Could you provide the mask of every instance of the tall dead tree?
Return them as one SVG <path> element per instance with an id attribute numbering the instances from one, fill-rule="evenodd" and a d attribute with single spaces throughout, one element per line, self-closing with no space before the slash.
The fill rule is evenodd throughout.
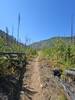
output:
<path id="1" fill-rule="evenodd" d="M 20 25 L 20 19 L 21 21 L 20 16 L 20 12 L 18 15 L 18 25 L 17 36 L 17 42 L 19 42 L 19 37 Z"/>
<path id="2" fill-rule="evenodd" d="M 73 43 L 73 14 L 71 17 L 71 43 Z"/>
<path id="3" fill-rule="evenodd" d="M 19 34 L 21 33 L 19 33 L 20 29 L 20 19 L 21 21 L 20 16 L 20 12 L 18 15 L 18 25 L 17 36 L 17 45 L 19 46 Z M 18 48 L 19 52 L 20 51 L 20 47 L 19 47 Z"/>
<path id="4" fill-rule="evenodd" d="M 11 38 L 12 50 L 15 51 L 13 50 L 14 44 L 14 27 L 12 25 L 12 38 Z"/>
<path id="5" fill-rule="evenodd" d="M 7 26 L 6 29 L 6 36 L 5 34 L 6 43 L 7 47 L 9 45 L 9 41 L 7 40 L 9 39 L 8 36 L 9 31 Z"/>
<path id="6" fill-rule="evenodd" d="M 71 43 L 75 45 L 75 39 L 74 26 L 74 15 L 72 15 L 71 20 Z"/>
<path id="7" fill-rule="evenodd" d="M 12 28 L 12 36 L 13 38 L 14 29 L 13 25 Z"/>
<path id="8" fill-rule="evenodd" d="M 12 25 L 12 31 L 11 35 L 12 34 L 11 42 L 13 45 L 13 40 L 14 42 L 13 38 L 14 28 Z"/>

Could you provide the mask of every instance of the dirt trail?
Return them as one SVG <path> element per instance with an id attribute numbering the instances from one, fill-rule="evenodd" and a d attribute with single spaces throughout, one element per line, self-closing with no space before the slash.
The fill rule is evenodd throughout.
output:
<path id="1" fill-rule="evenodd" d="M 37 92 L 32 98 L 32 100 L 44 100 L 42 92 L 42 86 L 40 77 L 39 64 L 39 57 L 37 57 L 34 61 L 33 63 L 32 61 L 32 66 L 33 64 L 32 68 L 33 70 L 31 78 L 31 87 L 34 88 L 35 92 L 36 90 Z"/>
<path id="2" fill-rule="evenodd" d="M 25 87 L 30 90 L 30 92 L 26 91 L 25 94 L 23 94 L 21 95 L 22 99 L 20 100 L 59 100 L 63 97 L 64 99 L 65 97 L 63 90 L 63 89 L 60 88 L 52 75 L 51 67 L 48 59 L 42 58 L 44 59 L 40 59 L 40 57 L 36 57 L 38 58 L 34 58 L 30 60 L 26 68 L 27 72 L 26 70 L 25 76 L 23 80 L 24 85 L 25 84 L 27 84 L 28 87 Z M 64 100 L 66 100 L 65 98 Z"/>

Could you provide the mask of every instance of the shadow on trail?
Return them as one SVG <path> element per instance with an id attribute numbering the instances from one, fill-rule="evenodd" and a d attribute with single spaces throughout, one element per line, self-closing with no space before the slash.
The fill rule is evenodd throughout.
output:
<path id="1" fill-rule="evenodd" d="M 22 91 L 24 94 L 25 95 L 30 99 L 28 100 L 32 100 L 32 96 L 38 92 L 34 91 L 34 89 L 29 87 L 26 87 L 25 84 L 23 88 L 23 82 L 24 74 L 26 71 L 26 65 L 25 63 L 22 67 L 21 69 L 20 67 L 19 75 L 16 76 L 18 77 L 16 77 L 12 75 L 0 75 L 0 100 L 21 100 L 20 97 Z"/>

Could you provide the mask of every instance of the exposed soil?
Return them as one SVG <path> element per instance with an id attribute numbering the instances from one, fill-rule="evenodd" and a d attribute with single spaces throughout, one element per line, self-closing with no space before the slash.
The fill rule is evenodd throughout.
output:
<path id="1" fill-rule="evenodd" d="M 66 100 L 68 99 L 64 98 L 64 94 L 63 89 L 60 88 L 57 83 L 54 79 L 54 77 L 52 75 L 52 71 L 51 71 L 52 69 L 48 60 L 46 59 L 40 59 L 38 56 L 37 58 L 33 58 L 33 60 L 29 61 L 29 62 L 26 68 L 27 72 L 26 70 L 25 76 L 23 80 L 23 84 L 24 82 L 23 86 L 27 88 L 30 92 L 26 91 L 27 92 L 20 97 L 22 97 L 21 100 Z"/>
<path id="2" fill-rule="evenodd" d="M 31 87 L 35 89 L 34 90 L 37 92 L 32 98 L 32 100 L 44 100 L 43 94 L 42 91 L 42 85 L 40 76 L 40 72 L 39 69 L 40 71 L 39 65 L 39 61 L 38 63 L 39 57 L 37 57 L 32 64 L 33 66 L 32 74 L 31 79 Z"/>

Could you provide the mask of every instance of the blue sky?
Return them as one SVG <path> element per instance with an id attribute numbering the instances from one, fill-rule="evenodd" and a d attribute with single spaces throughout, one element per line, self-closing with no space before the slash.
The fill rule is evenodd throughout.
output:
<path id="1" fill-rule="evenodd" d="M 70 33 L 71 28 L 70 30 L 71 22 L 71 18 L 72 14 L 75 15 L 75 0 L 0 0 L 0 29 L 6 30 L 5 29 L 6 25 L 9 29 L 9 34 L 11 34 L 12 26 L 14 26 L 14 36 L 17 37 L 17 28 L 18 24 L 17 26 L 18 20 L 18 15 L 19 11 L 21 15 L 20 34 L 20 37 L 19 37 L 22 42 L 25 42 L 26 37 L 27 38 L 31 40 L 31 42 L 33 42 L 37 41 L 42 40 L 56 36 L 65 36 L 70 35 L 71 31 Z M 75 21 L 74 22 L 75 24 Z"/>

